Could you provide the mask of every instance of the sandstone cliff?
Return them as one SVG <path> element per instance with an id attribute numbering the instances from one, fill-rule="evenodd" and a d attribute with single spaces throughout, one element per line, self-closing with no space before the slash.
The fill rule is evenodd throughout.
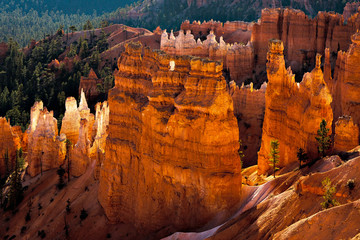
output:
<path id="1" fill-rule="evenodd" d="M 182 29 L 179 31 L 179 35 L 175 37 L 172 31 L 169 36 L 165 29 L 161 37 L 160 49 L 171 55 L 190 55 L 209 58 L 212 60 L 220 60 L 224 62 L 224 67 L 229 74 L 230 79 L 239 84 L 243 83 L 246 80 L 251 79 L 254 67 L 254 54 L 252 46 L 249 42 L 247 45 L 237 43 L 233 44 L 226 44 L 221 35 L 219 42 L 216 40 L 216 36 L 212 30 L 208 35 L 206 40 L 202 41 L 198 38 L 196 42 L 193 33 L 192 35 L 191 30 L 187 30 L 185 35 Z"/>
<path id="2" fill-rule="evenodd" d="M 95 122 L 94 115 L 90 113 L 84 91 L 81 90 L 79 107 L 77 107 L 77 102 L 75 98 L 71 97 L 67 98 L 65 103 L 66 109 L 64 116 L 62 120 L 62 124 L 60 132 L 61 134 L 64 133 L 74 146 L 78 141 L 80 126 L 80 120 L 85 118 L 88 122 L 87 126 L 89 135 L 91 138 L 92 134 L 92 128 Z"/>
<path id="3" fill-rule="evenodd" d="M 84 91 L 85 95 L 86 95 L 89 102 L 96 102 L 96 101 L 100 95 L 100 93 L 97 86 L 98 84 L 102 84 L 102 80 L 101 78 L 100 80 L 92 68 L 89 73 L 88 77 L 81 77 L 79 87 L 79 96 L 81 95 L 81 91 Z"/>
<path id="4" fill-rule="evenodd" d="M 0 176 L 2 177 L 6 174 L 7 170 L 11 171 L 15 165 L 16 150 L 19 150 L 21 146 L 21 141 L 20 137 L 16 134 L 10 124 L 10 121 L 8 121 L 4 118 L 0 117 L 0 172 Z M 8 161 L 6 164 L 5 160 L 5 156 L 6 152 L 8 155 Z"/>
<path id="5" fill-rule="evenodd" d="M 239 88 L 234 82 L 230 82 L 230 95 L 232 96 L 234 107 L 234 113 L 238 121 L 239 133 L 239 137 L 242 142 L 242 150 L 245 156 L 241 159 L 244 167 L 246 167 L 257 164 L 257 153 L 260 148 L 262 132 L 262 126 L 264 118 L 265 108 L 265 99 L 266 83 L 258 90 L 253 89 L 253 85 L 251 82 L 250 86 L 245 86 L 243 85 Z"/>
<path id="6" fill-rule="evenodd" d="M 359 144 L 359 128 L 357 124 L 354 124 L 352 118 L 348 116 L 343 116 L 345 117 L 340 117 L 336 123 L 335 124 L 334 150 L 335 152 L 344 151 L 348 151 L 358 146 Z"/>
<path id="7" fill-rule="evenodd" d="M 351 37 L 352 43 L 349 48 L 348 52 L 339 51 L 335 69 L 333 84 L 333 93 L 335 100 L 333 105 L 335 119 L 343 115 L 351 116 L 355 124 L 359 126 L 360 122 L 360 117 L 359 92 L 360 88 L 359 87 L 358 82 L 360 78 L 360 70 L 359 66 L 360 58 L 360 33 L 358 32 Z"/>
<path id="8" fill-rule="evenodd" d="M 316 61 L 316 68 L 311 72 L 304 75 L 303 80 L 300 84 L 296 83 L 290 68 L 286 70 L 283 52 L 284 47 L 282 42 L 278 40 L 271 40 L 269 43 L 269 50 L 267 58 L 268 62 L 267 64 L 268 84 L 265 97 L 266 100 L 261 147 L 258 157 L 258 173 L 263 174 L 269 170 L 269 165 L 270 141 L 278 138 L 280 146 L 280 159 L 279 166 L 283 167 L 292 162 L 297 162 L 296 153 L 300 147 L 304 149 L 312 159 L 318 155 L 315 137 L 321 121 L 325 119 L 328 123 L 327 127 L 331 129 L 333 115 L 331 107 L 332 97 L 328 88 L 324 80 L 323 74 L 320 68 L 321 60 L 321 56 L 317 54 Z"/>
<path id="9" fill-rule="evenodd" d="M 358 13 L 349 18 L 347 24 L 344 24 L 344 20 L 342 15 L 331 13 L 321 12 L 313 19 L 306 16 L 304 12 L 298 10 L 288 9 L 262 9 L 261 20 L 253 26 L 253 28 L 251 40 L 253 44 L 258 68 L 262 69 L 266 62 L 267 42 L 273 38 L 282 40 L 284 44 L 284 53 L 289 64 L 295 72 L 306 71 L 310 66 L 314 66 L 316 53 L 324 54 L 325 48 L 329 48 L 331 53 L 341 50 L 347 50 L 350 43 L 350 37 L 359 27 L 360 21 L 360 17 Z"/>
<path id="10" fill-rule="evenodd" d="M 27 171 L 28 171 L 29 175 L 33 177 L 42 172 L 50 169 L 55 168 L 62 164 L 65 158 L 66 149 L 65 146 L 65 141 L 66 139 L 64 135 L 58 137 L 57 120 L 53 116 L 53 112 L 48 112 L 46 108 L 44 108 L 42 102 L 36 102 L 31 110 L 31 118 L 29 127 L 27 131 L 28 137 L 28 153 L 26 158 L 29 164 Z"/>
<path id="11" fill-rule="evenodd" d="M 128 44 L 125 53 L 120 56 L 118 63 L 119 71 L 115 73 L 115 86 L 109 93 L 110 121 L 104 161 L 100 171 L 100 182 L 98 198 L 109 220 L 113 222 L 119 221 L 132 223 L 144 232 L 155 231 L 166 228 L 162 234 L 180 229 L 191 229 L 201 226 L 222 210 L 226 216 L 239 199 L 241 186 L 240 161 L 237 152 L 239 147 L 237 125 L 233 112 L 232 100 L 226 89 L 226 83 L 222 75 L 222 64 L 188 57 L 172 57 L 161 52 L 151 52 L 147 47 L 143 50 L 141 45 Z"/>

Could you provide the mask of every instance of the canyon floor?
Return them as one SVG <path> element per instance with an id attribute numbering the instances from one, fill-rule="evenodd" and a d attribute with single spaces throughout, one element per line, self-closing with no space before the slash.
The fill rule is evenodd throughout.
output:
<path id="1" fill-rule="evenodd" d="M 351 239 L 359 233 L 358 223 L 360 219 L 360 189 L 357 184 L 360 180 L 358 173 L 360 169 L 360 157 L 355 157 L 345 162 L 335 155 L 318 160 L 315 164 L 299 169 L 298 165 L 293 165 L 279 172 L 275 179 L 271 176 L 257 176 L 256 168 L 252 167 L 243 170 L 243 194 L 237 210 L 230 219 L 218 226 L 214 226 L 217 216 L 205 226 L 195 232 L 183 233 L 176 233 L 163 239 L 169 240 L 182 239 L 198 240 L 203 239 L 299 239 L 297 232 L 302 232 L 301 236 L 311 237 L 316 235 L 316 239 Z M 97 199 L 98 181 L 93 178 L 94 164 L 81 177 L 72 179 L 62 190 L 57 189 L 58 177 L 56 170 L 50 170 L 33 178 L 25 175 L 23 184 L 26 188 L 24 199 L 15 212 L 1 210 L 1 222 L 0 234 L 3 239 L 39 239 L 43 230 L 45 239 L 158 239 L 157 234 L 151 235 L 143 235 L 135 230 L 131 225 L 109 223 L 102 208 Z M 340 205 L 329 209 L 323 210 L 321 206 L 324 194 L 321 181 L 328 176 L 336 189 L 335 197 Z M 348 179 L 353 179 L 356 187 L 351 191 L 347 186 Z M 85 209 L 88 215 L 84 220 L 80 219 L 81 209 Z M 68 198 L 70 202 L 70 212 L 65 211 Z M 351 155 L 358 156 L 358 151 L 354 150 Z M 66 236 L 65 223 L 68 227 L 68 236 Z M 30 220 L 26 221 L 26 216 L 30 212 Z"/>

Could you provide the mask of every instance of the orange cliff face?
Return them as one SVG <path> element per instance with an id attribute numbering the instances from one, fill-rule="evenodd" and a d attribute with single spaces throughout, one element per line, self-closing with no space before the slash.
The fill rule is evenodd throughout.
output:
<path id="1" fill-rule="evenodd" d="M 179 34 L 176 38 L 171 30 L 169 36 L 165 29 L 161 37 L 160 49 L 171 55 L 189 55 L 207 58 L 218 61 L 219 60 L 223 61 L 224 67 L 229 72 L 229 77 L 237 83 L 240 84 L 247 80 L 252 78 L 254 66 L 254 54 L 252 46 L 249 42 L 247 45 L 237 43 L 233 44 L 226 44 L 221 35 L 219 42 L 216 40 L 216 36 L 212 30 L 208 35 L 206 40 L 202 41 L 199 39 L 195 40 L 194 36 L 191 32 L 191 30 L 187 30 L 185 35 L 183 30 L 179 30 Z"/>
<path id="2" fill-rule="evenodd" d="M 283 40 L 286 59 L 291 67 L 295 72 L 300 72 L 304 64 L 308 66 L 314 65 L 315 53 L 324 54 L 325 48 L 329 48 L 331 53 L 335 53 L 340 50 L 347 50 L 350 43 L 350 37 L 360 25 L 360 16 L 358 12 L 348 19 L 347 24 L 344 24 L 344 19 L 342 15 L 331 13 L 321 12 L 313 19 L 309 18 L 305 13 L 299 10 L 289 9 L 262 9 L 261 19 L 258 23 L 254 24 L 251 38 L 254 48 L 254 53 L 256 57 L 256 63 L 259 68 L 262 68 L 266 62 L 267 44 L 270 39 L 278 39 Z"/>
<path id="3" fill-rule="evenodd" d="M 320 68 L 321 60 L 321 56 L 317 54 L 316 63 L 316 68 L 310 73 L 304 75 L 303 80 L 300 84 L 296 83 L 290 68 L 286 70 L 283 52 L 283 43 L 278 40 L 269 40 L 269 47 L 267 68 L 268 82 L 265 98 L 266 100 L 261 147 L 258 156 L 258 174 L 264 174 L 270 169 L 269 164 L 270 142 L 273 138 L 279 140 L 280 159 L 279 166 L 283 167 L 292 162 L 298 161 L 296 155 L 299 148 L 303 148 L 308 154 L 311 159 L 318 155 L 317 144 L 315 138 L 321 122 L 324 118 L 327 123 L 327 127 L 331 129 L 333 114 L 331 107 L 332 97 L 328 88 L 324 80 L 323 74 Z"/>
<path id="4" fill-rule="evenodd" d="M 334 111 L 335 119 L 343 115 L 352 116 L 353 122 L 359 126 L 360 122 L 360 88 L 358 83 L 360 78 L 360 70 L 359 66 L 360 60 L 360 33 L 358 32 L 351 37 L 352 43 L 349 48 L 347 52 L 339 51 L 334 75 L 333 86 L 333 94 L 335 99 L 334 106 Z"/>
<path id="5" fill-rule="evenodd" d="M 7 167 L 9 171 L 11 169 L 16 165 L 14 164 L 16 154 L 16 150 L 19 150 L 21 146 L 21 140 L 19 136 L 14 131 L 10 124 L 10 121 L 8 121 L 4 118 L 0 117 L 0 171 L 0 176 L 4 177 L 3 176 L 7 173 Z M 9 158 L 8 163 L 5 162 L 5 154 L 7 153 Z"/>
<path id="6" fill-rule="evenodd" d="M 100 182 L 98 198 L 110 222 L 129 222 L 145 232 L 154 232 L 167 226 L 169 232 L 182 229 L 191 229 L 199 227 L 206 223 L 220 211 L 227 215 L 233 208 L 240 198 L 241 180 L 241 166 L 237 151 L 239 147 L 237 125 L 233 112 L 232 100 L 226 89 L 226 83 L 222 75 L 222 64 L 189 57 L 172 57 L 162 52 L 152 52 L 146 47 L 143 51 L 141 46 L 130 42 L 118 62 L 119 71 L 115 73 L 115 86 L 109 93 L 110 121 L 104 161 L 100 171 Z"/>
<path id="7" fill-rule="evenodd" d="M 30 176 L 34 177 L 43 171 L 58 167 L 64 160 L 66 151 L 65 144 L 66 137 L 64 135 L 58 136 L 57 121 L 53 116 L 53 112 L 48 112 L 46 108 L 44 108 L 42 102 L 36 102 L 31 110 L 31 118 L 29 127 L 27 131 L 28 139 L 28 153 L 26 158 L 29 164 L 29 166 L 27 170 Z"/>
<path id="8" fill-rule="evenodd" d="M 339 118 L 335 125 L 334 147 L 334 151 L 337 152 L 344 151 L 348 151 L 358 146 L 359 144 L 359 129 L 357 124 L 355 124 L 350 116 L 345 116 Z"/>

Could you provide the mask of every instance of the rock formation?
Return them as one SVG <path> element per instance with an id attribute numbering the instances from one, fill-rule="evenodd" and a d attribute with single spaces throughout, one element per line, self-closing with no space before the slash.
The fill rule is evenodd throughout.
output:
<path id="1" fill-rule="evenodd" d="M 301 83 L 296 83 L 290 68 L 286 70 L 283 52 L 284 48 L 283 43 L 278 40 L 270 40 L 269 45 L 268 59 L 267 67 L 268 83 L 265 96 L 266 101 L 265 108 L 265 114 L 263 126 L 263 133 L 260 151 L 258 155 L 258 169 L 259 174 L 263 174 L 269 170 L 269 164 L 270 142 L 273 138 L 279 140 L 280 159 L 279 166 L 283 167 L 292 162 L 297 161 L 296 154 L 299 148 L 303 148 L 308 154 L 310 158 L 316 157 L 318 153 L 315 137 L 321 121 L 325 119 L 327 123 L 327 127 L 331 129 L 333 114 L 331 107 L 332 97 L 328 88 L 324 80 L 323 73 L 320 68 L 321 60 L 321 55 L 317 55 L 315 69 L 310 73 L 305 74 Z"/>
<path id="2" fill-rule="evenodd" d="M 316 53 L 324 54 L 325 48 L 329 48 L 331 53 L 341 50 L 347 50 L 350 43 L 350 37 L 360 25 L 360 16 L 358 13 L 349 18 L 345 26 L 342 15 L 331 13 L 321 12 L 313 19 L 306 16 L 304 12 L 298 10 L 288 9 L 262 9 L 261 20 L 253 26 L 251 41 L 254 47 L 254 53 L 257 59 L 256 64 L 260 68 L 265 65 L 266 61 L 267 44 L 270 39 L 279 39 L 283 41 L 286 58 L 289 64 L 295 72 L 301 71 L 304 66 L 313 66 Z"/>
<path id="3" fill-rule="evenodd" d="M 100 168 L 104 158 L 105 154 L 106 143 L 106 139 L 108 135 L 107 128 L 109 124 L 109 109 L 108 104 L 106 101 L 103 103 L 98 103 L 95 107 L 96 110 L 95 121 L 93 128 L 93 133 L 95 133 L 95 137 L 94 135 L 91 139 L 94 139 L 90 150 L 90 158 L 96 160 L 96 167 L 94 175 L 97 179 L 100 175 Z"/>
<path id="4" fill-rule="evenodd" d="M 357 124 L 354 124 L 352 118 L 348 116 L 343 116 L 345 117 L 340 117 L 336 123 L 335 124 L 334 150 L 336 152 L 343 151 L 347 151 L 352 149 L 359 145 L 359 129 Z"/>
<path id="5" fill-rule="evenodd" d="M 172 31 L 169 36 L 165 30 L 161 37 L 161 49 L 167 53 L 173 55 L 190 55 L 209 58 L 212 60 L 222 60 L 224 64 L 224 68 L 229 72 L 230 78 L 239 84 L 252 77 L 252 72 L 254 68 L 254 56 L 253 49 L 250 43 L 246 45 L 240 44 L 226 44 L 221 36 L 218 44 L 216 36 L 212 30 L 206 40 L 202 41 L 198 38 L 197 42 L 189 29 L 185 35 L 182 29 L 176 38 Z"/>
<path id="6" fill-rule="evenodd" d="M 239 147 L 237 125 L 233 112 L 233 102 L 226 89 L 226 83 L 222 75 L 222 63 L 187 57 L 173 57 L 161 52 L 151 52 L 148 48 L 142 49 L 141 45 L 129 43 L 118 61 L 118 70 L 115 74 L 115 86 L 109 93 L 109 101 L 110 115 L 108 137 L 106 143 L 105 159 L 100 170 L 100 182 L 98 198 L 111 222 L 125 222 L 133 224 L 144 232 L 157 231 L 166 227 L 168 232 L 181 229 L 194 229 L 209 221 L 217 212 L 229 213 L 240 198 L 241 180 L 241 170 L 240 161 L 237 151 Z"/>
<path id="7" fill-rule="evenodd" d="M 67 139 L 69 139 L 73 145 L 74 144 L 76 143 L 78 139 L 80 126 L 80 114 L 77 108 L 77 102 L 75 98 L 71 97 L 69 97 L 68 99 L 67 97 L 65 104 L 66 110 L 64 116 L 62 120 L 62 124 L 60 133 L 66 135 Z"/>
<path id="8" fill-rule="evenodd" d="M 64 160 L 66 151 L 64 134 L 60 137 L 56 134 L 58 133 L 57 124 L 57 120 L 53 116 L 53 112 L 48 112 L 46 108 L 44 108 L 42 102 L 36 102 L 31 110 L 31 118 L 29 127 L 27 131 L 28 139 L 28 153 L 26 158 L 29 164 L 28 171 L 29 175 L 33 177 L 42 172 L 50 169 L 55 168 L 62 164 Z"/>
<path id="9" fill-rule="evenodd" d="M 252 31 L 253 23 L 251 23 L 240 21 L 234 21 L 222 23 L 218 21 L 205 21 L 202 23 L 199 21 L 194 21 L 191 23 L 187 20 L 182 23 L 180 28 L 185 32 L 190 30 L 193 35 L 197 38 L 203 37 L 208 35 L 212 30 L 217 37 L 223 36 L 224 40 L 229 43 L 235 43 L 232 38 L 233 34 L 236 33 L 238 42 L 241 42 L 241 38 L 244 39 L 242 42 L 247 42 L 251 39 L 249 37 Z"/>
<path id="10" fill-rule="evenodd" d="M 88 131 L 88 121 L 85 119 L 81 119 L 80 124 L 79 135 L 78 140 L 74 147 L 70 157 L 71 159 L 71 170 L 70 172 L 72 176 L 78 177 L 85 173 L 86 170 L 88 166 L 91 162 L 90 157 L 90 143 Z"/>
<path id="11" fill-rule="evenodd" d="M 10 121 L 8 121 L 4 118 L 0 117 L 0 171 L 0 176 L 2 177 L 6 174 L 7 170 L 13 169 L 15 165 L 16 150 L 19 150 L 21 146 L 21 141 L 19 137 L 13 130 L 13 129 L 10 124 Z M 8 161 L 6 164 L 5 158 L 5 154 L 7 153 L 8 155 Z"/>
<path id="12" fill-rule="evenodd" d="M 334 111 L 335 119 L 343 115 L 352 116 L 353 122 L 359 126 L 360 122 L 360 105 L 359 94 L 360 88 L 358 82 L 360 78 L 360 70 L 359 66 L 360 58 L 360 33 L 358 32 L 351 37 L 352 44 L 347 52 L 339 51 L 335 69 L 333 84 L 333 94 L 335 99 L 334 106 Z"/>
<path id="13" fill-rule="evenodd" d="M 91 69 L 89 73 L 88 77 L 81 77 L 79 87 L 79 95 L 81 95 L 81 91 L 84 91 L 85 95 L 86 95 L 89 102 L 96 102 L 100 94 L 100 93 L 97 86 L 98 84 L 102 84 L 102 79 L 99 79 L 93 69 Z"/>
<path id="14" fill-rule="evenodd" d="M 230 95 L 232 96 L 234 107 L 234 113 L 238 121 L 239 131 L 239 136 L 242 143 L 242 149 L 245 156 L 241 159 L 243 163 L 243 167 L 245 167 L 257 164 L 257 153 L 260 148 L 262 132 L 262 126 L 264 118 L 265 108 L 265 99 L 266 83 L 258 90 L 253 89 L 253 85 L 251 82 L 250 86 L 245 86 L 243 85 L 239 88 L 234 82 L 230 82 Z"/>
<path id="15" fill-rule="evenodd" d="M 76 144 L 78 141 L 80 126 L 80 120 L 85 118 L 88 122 L 87 127 L 88 125 L 88 130 L 89 136 L 92 136 L 92 128 L 95 122 L 94 115 L 90 113 L 86 99 L 84 91 L 81 91 L 80 97 L 80 103 L 78 108 L 77 106 L 77 102 L 75 98 L 71 97 L 67 98 L 65 103 L 66 105 L 66 110 L 64 116 L 62 120 L 62 124 L 60 134 L 64 133 L 71 142 L 72 144 Z"/>

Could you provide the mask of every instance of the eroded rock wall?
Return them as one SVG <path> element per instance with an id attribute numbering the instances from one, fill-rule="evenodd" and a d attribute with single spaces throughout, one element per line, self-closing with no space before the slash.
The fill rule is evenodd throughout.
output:
<path id="1" fill-rule="evenodd" d="M 266 83 L 258 90 L 254 89 L 252 83 L 250 85 L 238 87 L 234 82 L 230 82 L 230 95 L 232 96 L 234 107 L 234 113 L 238 121 L 239 131 L 239 136 L 242 143 L 242 150 L 245 156 L 242 159 L 243 167 L 246 167 L 257 164 L 257 153 L 260 148 L 262 133 L 262 126 L 264 118 L 265 108 L 265 99 Z"/>
<path id="2" fill-rule="evenodd" d="M 268 83 L 265 96 L 266 101 L 265 106 L 265 113 L 261 146 L 258 156 L 258 169 L 259 174 L 266 173 L 269 169 L 270 140 L 277 139 L 279 142 L 280 157 L 279 166 L 283 167 L 292 162 L 296 162 L 297 158 L 296 154 L 299 148 L 303 148 L 308 154 L 311 159 L 318 156 L 316 137 L 322 118 L 326 120 L 328 128 L 332 129 L 333 114 L 331 106 L 332 98 L 331 94 L 324 80 L 323 73 L 320 68 L 321 62 L 321 56 L 317 55 L 315 69 L 310 73 L 305 74 L 301 83 L 296 83 L 290 68 L 286 69 L 283 52 L 284 47 L 282 42 L 278 40 L 269 40 L 269 51 L 267 57 L 268 62 L 267 67 Z"/>
<path id="3" fill-rule="evenodd" d="M 269 39 L 279 39 L 283 41 L 284 45 L 284 53 L 288 62 L 294 71 L 298 72 L 315 64 L 315 57 L 316 53 L 324 54 L 325 48 L 329 48 L 331 53 L 341 50 L 346 50 L 350 44 L 350 37 L 360 25 L 360 17 L 358 13 L 349 18 L 345 26 L 344 19 L 342 15 L 331 13 L 321 12 L 313 19 L 309 18 L 305 13 L 299 10 L 289 9 L 262 9 L 261 20 L 254 24 L 251 38 L 254 48 L 257 66 L 260 68 L 265 65 L 266 61 L 267 46 Z"/>
<path id="4" fill-rule="evenodd" d="M 360 60 L 360 33 L 358 32 L 351 37 L 352 43 L 349 48 L 347 52 L 339 51 L 334 74 L 333 87 L 333 93 L 335 100 L 333 105 L 334 109 L 334 116 L 336 120 L 339 117 L 344 115 L 351 116 L 353 120 L 353 122 L 359 126 L 360 122 L 360 101 L 359 94 L 360 88 L 358 83 L 360 78 L 360 70 L 359 66 Z"/>
<path id="5" fill-rule="evenodd" d="M 6 120 L 6 118 L 0 117 L 0 172 L 0 176 L 2 177 L 6 174 L 7 170 L 13 169 L 15 165 L 16 150 L 19 150 L 21 146 L 21 140 L 20 138 L 11 126 L 9 121 Z M 5 158 L 5 154 L 8 154 L 8 161 L 6 164 Z"/>
<path id="6" fill-rule="evenodd" d="M 350 116 L 344 116 L 339 118 L 335 124 L 334 148 L 334 152 L 348 151 L 358 146 L 359 144 L 359 129 L 357 124 L 355 124 Z"/>
<path id="7" fill-rule="evenodd" d="M 236 44 L 226 44 L 221 35 L 219 42 L 216 40 L 216 36 L 212 30 L 208 35 L 206 40 L 202 41 L 199 39 L 195 40 L 194 36 L 191 32 L 191 30 L 187 30 L 185 35 L 182 29 L 179 34 L 176 38 L 172 31 L 169 35 L 165 30 L 161 37 L 161 49 L 167 53 L 173 55 L 189 55 L 207 58 L 218 61 L 219 60 L 223 61 L 224 67 L 229 74 L 231 80 L 233 80 L 240 85 L 246 80 L 252 79 L 254 64 L 254 52 L 251 43 L 248 43 L 247 45 L 235 43 Z"/>
<path id="8" fill-rule="evenodd" d="M 226 89 L 226 83 L 222 75 L 222 64 L 188 57 L 173 57 L 161 52 L 151 52 L 148 48 L 143 50 L 141 45 L 129 44 L 118 62 L 119 71 L 115 75 L 115 86 L 109 93 L 110 121 L 104 161 L 100 171 L 100 184 L 98 198 L 109 220 L 113 222 L 123 221 L 131 223 L 145 231 L 156 231 L 166 226 L 169 232 L 181 229 L 191 229 L 201 226 L 212 218 L 218 211 L 224 211 L 226 216 L 239 199 L 241 186 L 240 161 L 237 151 L 239 147 L 237 125 L 233 112 L 233 102 Z M 170 70 L 171 60 L 175 66 Z"/>
<path id="9" fill-rule="evenodd" d="M 44 108 L 42 102 L 36 102 L 31 110 L 31 116 L 30 125 L 27 131 L 28 139 L 28 152 L 26 158 L 29 164 L 27 171 L 28 171 L 29 175 L 33 177 L 44 171 L 57 167 L 62 164 L 65 158 L 66 149 L 65 146 L 65 137 L 58 137 L 57 120 L 53 116 L 53 112 L 48 112 L 46 108 Z"/>

